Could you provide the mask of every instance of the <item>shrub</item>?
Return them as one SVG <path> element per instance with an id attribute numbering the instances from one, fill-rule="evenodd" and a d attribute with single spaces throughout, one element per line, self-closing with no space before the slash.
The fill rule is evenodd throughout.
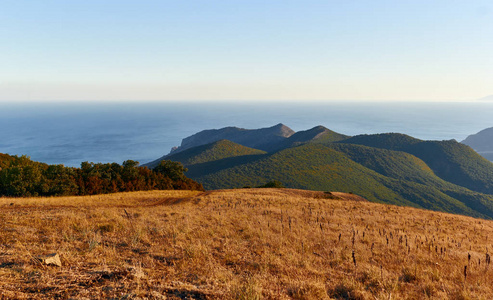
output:
<path id="1" fill-rule="evenodd" d="M 284 188 L 284 186 L 281 182 L 276 180 L 272 180 L 263 185 L 257 187 L 260 188 Z"/>

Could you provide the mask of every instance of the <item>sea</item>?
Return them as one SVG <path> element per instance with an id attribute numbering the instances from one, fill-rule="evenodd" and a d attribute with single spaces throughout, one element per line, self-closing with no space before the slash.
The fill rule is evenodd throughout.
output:
<path id="1" fill-rule="evenodd" d="M 463 140 L 469 135 L 493 126 L 493 102 L 470 101 L 466 102 L 338 101 L 316 102 L 305 101 L 291 102 L 236 102 L 137 102 L 66 102 L 0 103 L 0 153 L 29 156 L 32 160 L 53 164 L 60 164 L 78 168 L 82 162 L 106 163 L 113 162 L 121 163 L 126 160 L 134 160 L 144 164 L 169 153 L 171 148 L 180 145 L 182 139 L 205 129 L 216 129 L 229 126 L 251 129 L 270 127 L 282 123 L 296 131 L 306 130 L 321 125 L 339 133 L 350 135 L 396 132 L 410 135 L 423 140 Z"/>

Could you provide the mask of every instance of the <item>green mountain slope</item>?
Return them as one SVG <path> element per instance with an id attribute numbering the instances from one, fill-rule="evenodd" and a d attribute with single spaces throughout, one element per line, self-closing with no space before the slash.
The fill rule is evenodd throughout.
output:
<path id="1" fill-rule="evenodd" d="M 481 156 L 468 146 L 457 142 L 453 140 L 447 141 L 423 141 L 401 134 L 391 134 L 364 135 L 352 137 L 341 142 L 393 150 L 397 150 L 409 153 L 423 160 L 433 171 L 439 177 L 450 182 L 481 193 L 493 194 L 493 164 L 489 161 Z"/>
<path id="2" fill-rule="evenodd" d="M 343 141 L 343 143 L 347 143 L 354 144 L 363 145 L 371 147 L 392 150 L 402 150 L 407 147 L 414 144 L 418 143 L 423 141 L 407 135 L 398 133 L 384 133 L 382 134 L 376 134 L 366 135 L 368 134 L 354 136 Z"/>
<path id="3" fill-rule="evenodd" d="M 189 170 L 187 176 L 201 182 L 208 189 L 233 188 L 248 186 L 258 186 L 273 180 L 279 181 L 287 187 L 316 190 L 352 192 L 365 197 L 371 201 L 411 206 L 488 218 L 493 218 L 493 164 L 480 156 L 469 147 L 454 141 L 423 141 L 403 134 L 391 133 L 349 137 L 332 131 L 322 126 L 318 126 L 309 130 L 296 132 L 275 142 L 262 139 L 262 145 L 271 145 L 264 149 L 268 152 L 246 147 L 230 141 L 224 140 L 188 149 L 166 156 L 166 159 L 182 162 Z"/>
<path id="4" fill-rule="evenodd" d="M 371 201 L 426 208 L 480 217 L 493 218 L 493 197 L 472 192 L 466 189 L 447 182 L 435 176 L 422 160 L 406 153 L 385 150 L 353 145 L 325 145 L 310 143 L 269 154 L 251 156 L 249 160 L 242 160 L 238 157 L 226 159 L 213 164 L 209 163 L 190 165 L 188 176 L 202 183 L 206 189 L 233 188 L 248 186 L 257 186 L 271 180 L 278 180 L 287 187 L 317 190 L 352 192 L 362 196 Z M 367 157 L 356 161 L 350 158 Z"/>
<path id="5" fill-rule="evenodd" d="M 160 161 L 164 159 L 181 162 L 183 165 L 187 166 L 195 164 L 199 164 L 216 161 L 228 158 L 241 156 L 265 154 L 267 152 L 260 150 L 247 147 L 228 140 L 222 140 L 205 145 L 203 145 L 192 148 L 173 154 L 169 155 L 164 158 L 161 158 L 145 165 L 152 168 L 158 165 Z"/>
<path id="6" fill-rule="evenodd" d="M 305 131 L 301 131 L 297 132 L 288 138 L 271 147 L 269 150 L 272 151 L 284 149 L 300 145 L 306 143 L 330 143 L 347 139 L 349 136 L 338 133 L 330 130 L 322 126 L 317 126 L 313 128 Z"/>
<path id="7" fill-rule="evenodd" d="M 403 152 L 376 148 L 360 145 L 334 143 L 327 146 L 344 154 L 355 162 L 364 166 L 385 176 L 397 179 L 407 180 L 423 184 L 437 184 L 445 181 L 438 178 L 427 164 L 413 155 Z"/>
<path id="8" fill-rule="evenodd" d="M 493 163 L 489 161 L 481 156 L 468 146 L 459 143 L 455 141 L 445 141 L 441 142 L 435 141 L 426 141 L 410 146 L 406 151 L 417 156 L 427 163 L 434 171 L 436 175 L 448 181 L 467 188 L 484 193 L 493 194 Z"/>
<path id="9" fill-rule="evenodd" d="M 331 144 L 330 147 L 344 153 L 347 156 L 356 162 L 385 176 L 392 178 L 416 183 L 437 189 L 446 194 L 464 203 L 468 206 L 478 211 L 482 211 L 489 210 L 493 203 L 490 200 L 492 195 L 483 195 L 463 187 L 444 180 L 434 174 L 430 167 L 423 161 L 415 156 L 405 152 L 374 148 L 360 145 L 342 144 Z M 405 193 L 401 186 L 393 186 L 396 191 L 400 190 Z"/>

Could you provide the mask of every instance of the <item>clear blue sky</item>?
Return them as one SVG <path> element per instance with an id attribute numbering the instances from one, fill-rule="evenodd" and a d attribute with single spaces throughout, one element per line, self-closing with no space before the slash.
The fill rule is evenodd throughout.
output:
<path id="1" fill-rule="evenodd" d="M 0 6 L 0 101 L 27 100 L 203 100 L 357 100 L 467 100 L 493 94 L 493 1 L 417 0 L 328 0 L 324 1 L 256 0 L 208 0 L 140 1 L 114 0 L 2 0 Z"/>

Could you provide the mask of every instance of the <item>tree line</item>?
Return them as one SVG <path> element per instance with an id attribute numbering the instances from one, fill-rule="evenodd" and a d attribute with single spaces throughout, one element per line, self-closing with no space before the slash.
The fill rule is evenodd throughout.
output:
<path id="1" fill-rule="evenodd" d="M 139 162 L 131 160 L 124 161 L 122 165 L 115 163 L 96 163 L 82 162 L 80 168 L 68 167 L 61 165 L 51 165 L 33 161 L 28 156 L 13 156 L 0 154 L 0 196 L 22 197 L 39 196 L 58 196 L 81 195 L 90 195 L 121 192 L 149 190 L 169 190 L 173 189 L 186 190 L 203 190 L 202 185 L 184 175 L 187 170 L 181 163 L 164 160 L 153 169 L 139 166 Z"/>

